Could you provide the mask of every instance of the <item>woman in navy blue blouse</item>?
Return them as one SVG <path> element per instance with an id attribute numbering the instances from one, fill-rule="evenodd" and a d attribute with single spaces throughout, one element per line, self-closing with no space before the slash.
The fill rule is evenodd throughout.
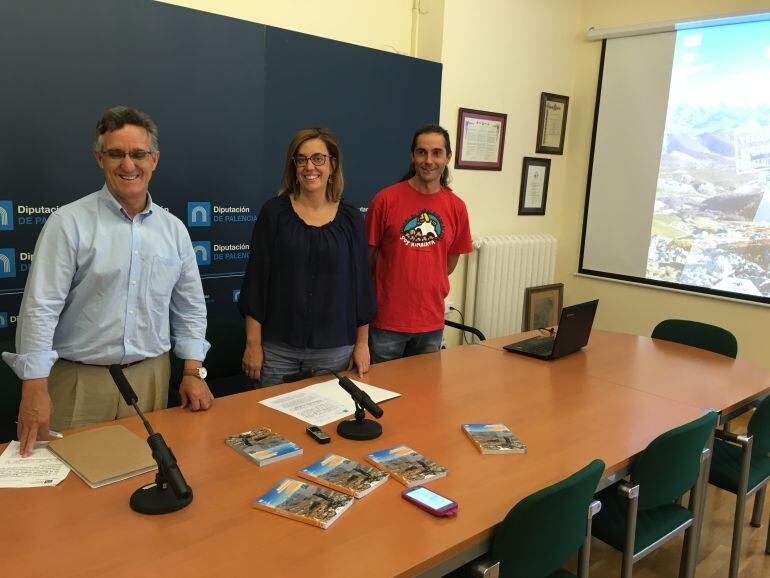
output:
<path id="1" fill-rule="evenodd" d="M 253 379 L 259 379 L 263 387 L 282 383 L 284 375 L 304 370 L 345 369 L 354 363 L 360 376 L 369 369 L 368 325 L 375 315 L 376 303 L 368 261 L 363 215 L 355 208 L 341 200 L 344 184 L 341 155 L 337 139 L 327 129 L 313 128 L 298 132 L 289 145 L 281 188 L 277 196 L 264 204 L 254 228 L 250 248 L 251 252 L 238 304 L 246 322 L 247 344 L 243 359 L 243 372 Z"/>

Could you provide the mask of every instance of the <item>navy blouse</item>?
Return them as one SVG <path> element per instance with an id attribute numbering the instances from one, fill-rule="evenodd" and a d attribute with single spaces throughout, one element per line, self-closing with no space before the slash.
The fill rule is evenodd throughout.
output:
<path id="1" fill-rule="evenodd" d="M 351 205 L 340 202 L 336 216 L 331 222 L 319 227 L 307 225 L 295 212 L 287 194 L 266 201 L 253 228 L 249 259 L 238 303 L 241 313 L 252 317 L 262 324 L 262 341 L 278 341 L 300 348 L 326 348 L 355 344 L 357 327 L 373 321 L 376 311 L 376 302 L 369 262 L 363 215 Z"/>

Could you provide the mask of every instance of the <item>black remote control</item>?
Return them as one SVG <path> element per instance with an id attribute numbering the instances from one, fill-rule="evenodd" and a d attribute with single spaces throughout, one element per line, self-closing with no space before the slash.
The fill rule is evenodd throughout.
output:
<path id="1" fill-rule="evenodd" d="M 325 444 L 330 442 L 330 436 L 326 434 L 323 430 L 316 426 L 310 426 L 306 428 L 306 432 L 316 441 L 320 444 Z"/>

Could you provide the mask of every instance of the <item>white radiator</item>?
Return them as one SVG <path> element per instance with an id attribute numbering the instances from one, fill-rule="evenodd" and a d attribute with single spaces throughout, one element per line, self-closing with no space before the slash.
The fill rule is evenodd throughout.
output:
<path id="1" fill-rule="evenodd" d="M 556 238 L 550 235 L 499 235 L 475 238 L 473 242 L 474 250 L 469 256 L 466 273 L 466 284 L 464 317 L 465 323 L 481 330 L 489 338 L 521 332 L 524 310 L 524 294 L 527 287 L 538 286 L 553 283 L 556 257 Z"/>

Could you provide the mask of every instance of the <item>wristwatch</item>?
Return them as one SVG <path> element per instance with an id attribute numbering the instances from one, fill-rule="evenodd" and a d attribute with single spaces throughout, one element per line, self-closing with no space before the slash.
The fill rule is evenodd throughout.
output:
<path id="1" fill-rule="evenodd" d="M 207 369 L 204 367 L 197 367 L 199 368 L 185 369 L 183 371 L 183 375 L 188 376 L 192 376 L 197 377 L 204 380 L 207 376 Z"/>

